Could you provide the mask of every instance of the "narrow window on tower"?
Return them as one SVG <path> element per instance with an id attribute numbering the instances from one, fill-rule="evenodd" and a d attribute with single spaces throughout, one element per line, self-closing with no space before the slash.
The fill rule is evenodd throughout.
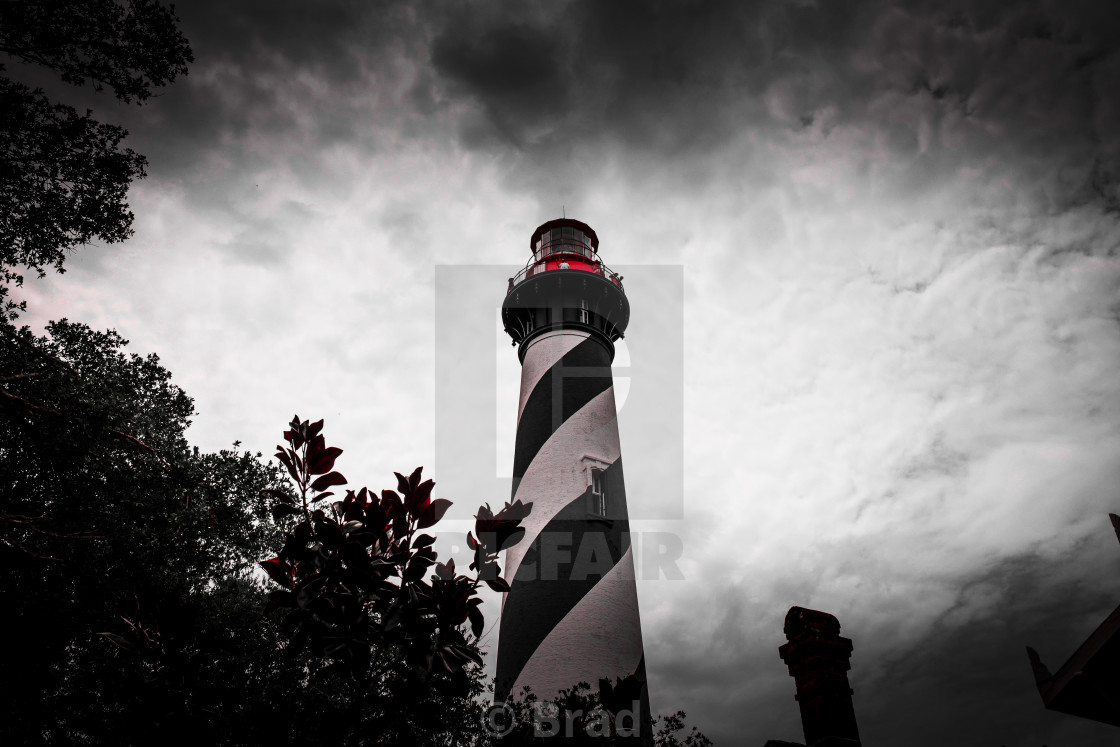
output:
<path id="1" fill-rule="evenodd" d="M 599 516 L 607 516 L 607 500 L 605 480 L 603 478 L 603 470 L 598 468 L 591 468 L 592 512 Z"/>
<path id="2" fill-rule="evenodd" d="M 579 322 L 585 324 L 589 323 L 588 313 L 585 300 L 581 300 L 580 303 L 579 318 Z"/>

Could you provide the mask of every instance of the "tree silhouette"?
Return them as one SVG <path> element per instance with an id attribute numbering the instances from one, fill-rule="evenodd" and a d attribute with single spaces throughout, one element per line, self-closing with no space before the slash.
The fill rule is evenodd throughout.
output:
<path id="1" fill-rule="evenodd" d="M 131 235 L 133 217 L 125 200 L 130 182 L 145 176 L 145 158 L 120 144 L 128 132 L 118 126 L 101 123 L 67 105 L 51 101 L 43 91 L 9 79 L 0 63 L 0 139 L 6 145 L 0 153 L 0 296 L 9 317 L 25 307 L 6 300 L 10 284 L 23 284 L 22 267 L 44 275 L 47 267 L 62 272 L 66 252 L 91 241 L 119 242 Z M 0 51 L 19 62 L 45 67 L 57 73 L 64 82 L 76 85 L 91 83 L 96 90 L 110 89 L 115 98 L 124 103 L 142 104 L 159 88 L 184 75 L 193 57 L 172 10 L 153 0 L 64 2 L 59 0 L 28 0 L 0 3 Z"/>
<path id="2" fill-rule="evenodd" d="M 208 455 L 188 445 L 184 432 L 193 413 L 193 403 L 153 356 L 126 355 L 121 336 L 64 321 L 52 323 L 43 338 L 0 321 L 0 556 L 0 598 L 5 599 L 0 634 L 9 644 L 1 693 L 8 717 L 0 721 L 0 744 L 147 743 L 171 735 L 194 734 L 205 741 L 214 733 L 241 728 L 236 713 L 271 712 L 265 682 L 281 682 L 269 672 L 285 665 L 274 656 L 281 639 L 259 616 L 265 598 L 253 566 L 280 535 L 261 490 L 281 487 L 280 471 L 235 448 Z M 140 646 L 145 637 L 156 637 L 158 646 Z"/>

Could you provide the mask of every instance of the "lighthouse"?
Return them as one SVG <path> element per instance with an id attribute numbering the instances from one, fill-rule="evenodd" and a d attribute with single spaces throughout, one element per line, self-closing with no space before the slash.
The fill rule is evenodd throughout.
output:
<path id="1" fill-rule="evenodd" d="M 512 499 L 533 503 L 523 541 L 506 551 L 505 578 L 510 588 L 503 601 L 498 646 L 495 699 L 501 703 L 528 687 L 543 701 L 583 681 L 596 689 L 602 679 L 636 678 L 639 685 L 634 716 L 643 741 L 648 741 L 648 692 L 611 364 L 617 342 L 625 333 L 631 312 L 621 278 L 600 260 L 598 235 L 585 223 L 567 218 L 548 221 L 532 232 L 528 264 L 510 279 L 502 309 L 503 325 L 517 347 L 522 367 L 513 470 Z"/>

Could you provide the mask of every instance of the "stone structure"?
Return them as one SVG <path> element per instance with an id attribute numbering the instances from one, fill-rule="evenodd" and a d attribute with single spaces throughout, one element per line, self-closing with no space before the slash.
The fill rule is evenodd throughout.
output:
<path id="1" fill-rule="evenodd" d="M 851 640 L 839 635 L 840 625 L 836 617 L 830 614 L 794 606 L 790 609 L 785 619 L 784 631 L 788 642 L 779 648 L 779 652 L 796 684 L 796 699 L 800 708 L 805 741 L 804 745 L 773 740 L 767 742 L 766 747 L 860 747 L 851 689 L 847 678 L 853 646 Z"/>

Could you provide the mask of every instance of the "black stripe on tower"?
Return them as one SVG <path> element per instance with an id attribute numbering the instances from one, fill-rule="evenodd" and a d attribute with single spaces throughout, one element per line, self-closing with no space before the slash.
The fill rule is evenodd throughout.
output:
<path id="1" fill-rule="evenodd" d="M 612 353 L 596 335 L 592 335 L 563 356 L 540 378 L 526 402 L 517 429 L 513 473 L 515 496 L 518 482 L 541 448 L 563 423 L 595 397 L 612 386 L 611 363 Z M 522 500 L 533 500 L 530 496 Z"/>
<path id="2" fill-rule="evenodd" d="M 607 518 L 596 514 L 591 489 L 570 502 L 549 521 L 527 549 L 505 599 L 499 635 L 501 653 L 496 674 L 495 700 L 505 700 L 526 663 L 549 634 L 619 561 L 630 545 L 629 525 L 626 509 L 622 464 L 620 459 L 605 469 L 602 477 L 607 497 Z M 587 677 L 596 685 L 599 677 L 611 673 L 588 672 Z"/>

